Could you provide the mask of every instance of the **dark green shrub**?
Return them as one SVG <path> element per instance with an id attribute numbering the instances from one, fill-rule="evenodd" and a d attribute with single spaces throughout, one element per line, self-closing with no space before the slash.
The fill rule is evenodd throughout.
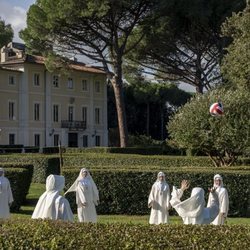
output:
<path id="1" fill-rule="evenodd" d="M 16 144 L 18 145 L 0 145 L 0 152 L 5 153 L 21 153 L 23 148 L 23 145 L 22 145 Z"/>
<path id="2" fill-rule="evenodd" d="M 54 154 L 59 153 L 59 147 L 44 147 L 43 149 L 43 153 L 46 154 Z"/>
<path id="3" fill-rule="evenodd" d="M 24 147 L 25 154 L 26 153 L 39 153 L 40 148 L 38 147 L 33 146 L 31 147 Z"/>
<path id="4" fill-rule="evenodd" d="M 25 164 L 29 164 L 34 166 L 34 171 L 33 175 L 32 182 L 43 183 L 45 183 L 46 177 L 50 174 L 59 174 L 59 158 L 52 156 L 46 156 L 39 154 L 17 154 L 15 155 L 10 155 L 12 156 L 4 155 L 0 156 L 0 164 L 2 163 L 6 163 Z"/>
<path id="5" fill-rule="evenodd" d="M 91 171 L 100 193 L 100 200 L 101 202 L 97 209 L 99 214 L 145 214 L 149 213 L 149 209 L 147 207 L 147 200 L 152 185 L 155 181 L 158 169 L 154 172 L 150 171 L 135 171 L 95 170 Z M 220 170 L 219 172 L 223 175 L 226 189 L 228 189 L 230 201 L 230 207 L 229 216 L 240 216 L 244 217 L 248 215 L 250 191 L 249 189 L 250 183 L 250 171 L 244 171 L 236 170 L 231 172 L 227 170 Z M 214 173 L 218 173 L 218 170 L 202 170 L 188 169 L 178 170 L 162 168 L 162 169 L 166 174 L 166 178 L 171 187 L 174 185 L 180 186 L 181 180 L 186 179 L 191 181 L 191 188 L 197 186 L 203 187 L 206 191 L 212 186 Z M 75 180 L 79 173 L 79 169 L 63 169 L 63 174 L 66 180 L 66 190 Z M 75 207 L 75 194 L 70 194 L 67 197 L 69 198 L 72 207 Z M 186 192 L 186 197 L 190 196 L 190 192 Z"/>
<path id="6" fill-rule="evenodd" d="M 218 227 L 209 225 L 205 226 L 165 225 L 159 226 L 121 224 L 98 224 L 68 223 L 56 221 L 19 220 L 15 221 L 10 220 L 0 223 L 0 249 L 86 249 L 90 250 L 99 249 L 107 250 L 114 249 L 184 249 L 190 250 L 197 249 L 219 249 L 223 250 L 234 249 L 248 249 L 250 244 L 250 226 L 240 225 Z"/>
<path id="7" fill-rule="evenodd" d="M 10 182 L 13 195 L 14 201 L 11 207 L 12 212 L 16 211 L 15 212 L 19 210 L 22 204 L 24 204 L 27 195 L 29 190 L 32 178 L 33 168 L 33 166 L 29 165 L 11 165 L 9 164 L 3 165 L 0 166 L 5 168 L 5 175 L 9 180 Z"/>

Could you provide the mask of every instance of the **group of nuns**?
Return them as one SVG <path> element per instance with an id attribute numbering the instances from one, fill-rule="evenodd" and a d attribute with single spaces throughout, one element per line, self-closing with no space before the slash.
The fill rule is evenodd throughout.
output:
<path id="1" fill-rule="evenodd" d="M 183 180 L 179 190 L 174 185 L 171 195 L 169 186 L 166 181 L 164 172 L 159 172 L 156 181 L 153 185 L 148 200 L 148 205 L 151 210 L 149 224 L 160 224 L 169 223 L 169 210 L 172 206 L 176 211 L 178 215 L 182 217 L 184 224 L 208 224 L 223 225 L 228 212 L 229 203 L 227 190 L 223 186 L 223 182 L 222 177 L 218 174 L 214 176 L 214 184 L 210 191 L 208 202 L 206 208 L 204 196 L 204 190 L 199 187 L 192 188 L 191 197 L 181 202 L 181 198 L 185 190 L 189 189 L 189 181 Z M 73 214 L 67 199 L 59 194 L 64 189 L 65 183 L 65 178 L 60 175 L 49 175 L 46 180 L 46 191 L 40 196 L 32 216 L 33 219 L 46 219 L 70 221 L 74 220 Z M 92 178 L 90 173 L 86 168 L 81 169 L 78 177 L 70 188 L 64 193 L 75 192 L 76 194 L 77 213 L 79 222 L 97 222 L 96 206 L 99 204 L 99 193 L 95 183 Z M 0 167 L 0 219 L 5 219 L 10 217 L 9 207 L 13 200 L 10 184 L 8 180 L 4 175 L 4 170 Z"/>
<path id="2" fill-rule="evenodd" d="M 165 175 L 163 172 L 159 172 L 157 176 L 157 180 L 153 185 L 150 193 L 148 201 L 148 205 L 151 209 L 151 211 L 149 223 L 159 225 L 157 224 L 169 223 L 169 210 L 172 206 L 182 219 L 184 224 L 206 224 L 223 225 L 227 216 L 229 208 L 229 203 L 228 194 L 227 190 L 223 186 L 223 181 L 222 177 L 218 174 L 214 175 L 214 180 L 213 187 L 209 191 L 209 196 L 207 206 L 206 205 L 204 195 L 204 189 L 198 187 L 192 188 L 191 195 L 188 199 L 181 201 L 184 191 L 189 188 L 189 183 L 187 180 L 183 180 L 179 189 L 174 186 L 170 196 L 170 189 L 165 179 Z"/>

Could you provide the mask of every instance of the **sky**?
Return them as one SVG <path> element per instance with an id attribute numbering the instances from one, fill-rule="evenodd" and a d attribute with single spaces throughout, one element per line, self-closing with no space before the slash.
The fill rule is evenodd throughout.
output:
<path id="1" fill-rule="evenodd" d="M 26 15 L 30 5 L 32 5 L 37 0 L 0 0 L 0 15 L 1 19 L 5 21 L 6 24 L 11 24 L 12 27 L 14 31 L 14 37 L 13 41 L 16 42 L 23 42 L 19 37 L 18 32 L 22 29 L 26 27 Z"/>

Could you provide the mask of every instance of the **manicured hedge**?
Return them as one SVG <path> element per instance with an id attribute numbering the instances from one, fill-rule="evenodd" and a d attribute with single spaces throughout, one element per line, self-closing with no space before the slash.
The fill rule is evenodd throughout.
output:
<path id="1" fill-rule="evenodd" d="M 138 171 L 92 170 L 92 175 L 99 189 L 101 202 L 97 209 L 99 214 L 148 214 L 147 201 L 151 187 L 156 178 L 157 171 L 154 172 Z M 219 173 L 223 174 L 225 186 L 228 189 L 230 201 L 230 208 L 229 215 L 234 216 L 245 217 L 249 215 L 250 189 L 249 191 L 250 181 L 250 171 L 236 171 L 220 170 Z M 197 186 L 203 187 L 206 191 L 212 184 L 214 174 L 219 172 L 216 170 L 210 170 L 204 169 L 203 171 L 199 170 L 178 170 L 161 168 L 166 174 L 166 178 L 170 186 L 175 185 L 179 186 L 182 179 L 187 179 L 191 181 L 191 186 L 190 191 L 186 193 L 186 197 L 190 195 L 191 188 Z M 63 169 L 63 174 L 66 180 L 66 190 L 74 182 L 79 173 L 79 169 Z M 72 207 L 75 207 L 75 195 L 71 193 L 67 195 L 70 201 Z"/>
<path id="2" fill-rule="evenodd" d="M 182 150 L 176 149 L 170 147 L 166 145 L 162 146 L 154 146 L 128 147 L 124 148 L 116 147 L 104 147 L 84 148 L 66 148 L 66 153 L 110 153 L 129 154 L 150 155 L 184 155 L 186 151 Z"/>
<path id="3" fill-rule="evenodd" d="M 22 204 L 24 204 L 27 195 L 29 190 L 32 178 L 33 168 L 33 166 L 29 165 L 14 165 L 4 164 L 6 165 L 1 164 L 0 166 L 5 168 L 5 175 L 9 180 L 10 182 L 13 195 L 14 201 L 12 204 L 11 209 L 12 212 L 17 211 L 19 210 Z"/>
<path id="4" fill-rule="evenodd" d="M 73 150 L 72 153 L 67 153 L 63 154 L 64 164 L 67 167 L 77 167 L 83 165 L 87 165 L 91 167 L 100 166 L 108 166 L 110 165 L 115 166 L 119 169 L 120 167 L 127 166 L 145 166 L 146 170 L 149 166 L 172 167 L 177 167 L 175 168 L 184 167 L 215 167 L 209 157 L 203 156 L 176 156 L 154 155 L 123 154 L 97 153 L 90 153 L 86 151 L 85 153 L 73 153 Z M 250 160 L 247 158 L 239 158 L 235 165 L 250 165 Z"/>
<path id="5" fill-rule="evenodd" d="M 64 154 L 63 158 L 64 160 L 64 165 L 67 167 L 78 167 L 83 165 L 91 167 L 102 166 L 117 166 L 117 170 L 118 169 L 124 166 L 144 166 L 146 170 L 148 167 L 155 166 L 164 167 L 168 168 L 173 167 L 177 168 L 182 167 L 213 167 L 211 160 L 207 157 L 197 157 L 175 156 L 152 156 L 125 154 L 110 154 L 84 153 L 82 154 Z"/>
<path id="6" fill-rule="evenodd" d="M 58 174 L 59 172 L 59 158 L 54 156 L 46 156 L 39 154 L 16 154 L 14 155 L 1 155 L 0 158 L 0 164 L 4 163 L 25 164 L 29 164 L 34 166 L 34 171 L 33 175 L 32 182 L 43 183 L 45 183 L 46 177 L 50 174 Z"/>
<path id="7" fill-rule="evenodd" d="M 89 250 L 100 249 L 146 249 L 188 249 L 219 249 L 223 250 L 234 249 L 248 249 L 250 242 L 250 227 L 242 225 L 228 226 L 219 227 L 215 226 L 201 226 L 169 225 L 159 226 L 120 224 L 95 224 L 67 223 L 51 221 L 24 220 L 8 221 L 0 223 L 0 249 L 85 249 Z"/>
<path id="8" fill-rule="evenodd" d="M 16 145 L 0 145 L 0 152 L 3 153 L 21 153 L 23 148 L 23 145 L 19 145 L 20 144 Z"/>

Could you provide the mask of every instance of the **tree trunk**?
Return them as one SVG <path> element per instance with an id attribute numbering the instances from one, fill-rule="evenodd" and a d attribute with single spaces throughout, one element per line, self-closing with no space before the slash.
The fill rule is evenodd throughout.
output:
<path id="1" fill-rule="evenodd" d="M 200 68 L 201 70 L 201 59 L 200 55 L 197 55 L 196 62 L 196 67 L 195 78 L 196 92 L 202 94 L 203 94 L 203 85 L 201 77 L 202 77 L 202 74 Z"/>
<path id="2" fill-rule="evenodd" d="M 122 71 L 122 62 L 121 60 L 117 60 L 117 62 L 114 66 L 115 75 L 112 77 L 111 81 L 114 91 L 115 98 L 116 102 L 116 106 L 118 121 L 119 132 L 120 138 L 120 147 L 125 148 L 123 147 L 127 147 L 128 139 L 128 132 L 126 118 L 125 102 L 124 99 L 123 90 Z"/>
<path id="3" fill-rule="evenodd" d="M 163 142 L 164 136 L 164 110 L 162 105 L 160 105 L 160 109 L 161 121 L 161 139 Z"/>
<path id="4" fill-rule="evenodd" d="M 203 94 L 203 88 L 202 83 L 201 85 L 199 81 L 197 81 L 196 88 L 196 92 L 202 94 Z"/>
<path id="5" fill-rule="evenodd" d="M 147 103 L 147 114 L 146 129 L 146 133 L 148 137 L 149 135 L 149 128 L 150 122 L 149 124 L 150 120 L 150 106 L 148 101 Z"/>

